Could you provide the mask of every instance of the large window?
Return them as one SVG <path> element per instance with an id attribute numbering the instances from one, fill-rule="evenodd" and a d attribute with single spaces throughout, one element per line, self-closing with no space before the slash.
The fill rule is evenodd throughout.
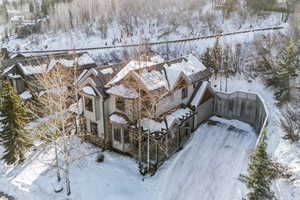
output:
<path id="1" fill-rule="evenodd" d="M 113 128 L 114 138 L 115 141 L 121 142 L 121 129 L 119 128 Z"/>
<path id="2" fill-rule="evenodd" d="M 181 90 L 182 94 L 182 99 L 185 99 L 188 95 L 188 89 L 189 88 L 186 87 L 182 88 L 182 92 Z"/>
<path id="3" fill-rule="evenodd" d="M 85 97 L 85 109 L 91 112 L 93 112 L 93 102 L 91 98 Z"/>
<path id="4" fill-rule="evenodd" d="M 116 100 L 116 108 L 119 110 L 124 112 L 125 110 L 125 100 L 123 98 L 117 97 Z"/>
<path id="5" fill-rule="evenodd" d="M 92 135 L 96 135 L 97 137 L 98 133 L 98 130 L 97 123 L 92 122 L 90 123 L 91 133 Z"/>

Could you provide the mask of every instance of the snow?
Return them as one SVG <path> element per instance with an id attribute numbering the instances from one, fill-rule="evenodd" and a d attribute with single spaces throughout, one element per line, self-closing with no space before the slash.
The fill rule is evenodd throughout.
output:
<path id="1" fill-rule="evenodd" d="M 132 88 L 128 88 L 128 87 L 123 85 L 122 83 L 121 85 L 117 85 L 110 88 L 106 91 L 109 95 L 110 94 L 118 96 L 122 96 L 121 97 L 133 99 L 138 97 L 139 96 L 136 90 Z"/>
<path id="2" fill-rule="evenodd" d="M 47 70 L 47 64 L 33 65 L 24 65 L 20 63 L 18 63 L 21 69 L 25 75 L 31 75 L 45 73 Z"/>
<path id="3" fill-rule="evenodd" d="M 152 66 L 156 64 L 158 64 L 153 62 L 140 61 L 132 60 L 123 68 L 120 71 L 110 82 L 106 84 L 107 87 L 111 86 L 110 85 L 118 83 L 120 81 L 127 76 L 128 73 L 135 70 L 142 69 L 146 67 Z"/>
<path id="4" fill-rule="evenodd" d="M 207 81 L 204 81 L 201 86 L 198 90 L 194 98 L 191 103 L 191 105 L 196 106 L 200 103 L 200 101 L 202 98 L 209 84 Z"/>
<path id="5" fill-rule="evenodd" d="M 189 55 L 185 57 L 186 61 L 184 59 L 182 62 L 171 64 L 170 66 L 166 65 L 164 65 L 164 66 L 166 73 L 170 86 L 170 90 L 171 90 L 175 87 L 178 80 L 184 75 L 187 77 L 188 77 L 199 72 L 205 71 L 207 69 L 206 68 L 198 58 L 197 58 L 192 54 Z"/>
<path id="6" fill-rule="evenodd" d="M 120 115 L 116 114 L 112 114 L 109 119 L 110 119 L 110 121 L 120 124 L 127 124 L 128 123 L 126 119 Z"/>
<path id="7" fill-rule="evenodd" d="M 160 122 L 158 122 L 148 118 L 145 118 L 141 120 L 141 125 L 145 131 L 147 130 L 151 132 L 152 133 L 154 132 L 158 132 L 162 130 L 162 129 L 166 129 L 166 125 L 164 121 Z"/>
<path id="8" fill-rule="evenodd" d="M 296 200 L 300 199 L 300 178 L 298 174 L 300 173 L 300 155 L 299 151 L 300 147 L 299 142 L 295 144 L 290 144 L 289 142 L 282 139 L 282 133 L 284 132 L 279 125 L 279 121 L 282 115 L 279 109 L 276 105 L 277 102 L 274 97 L 272 89 L 265 87 L 263 83 L 260 79 L 252 80 L 248 81 L 247 79 L 242 76 L 236 76 L 228 79 L 228 92 L 232 92 L 241 90 L 256 93 L 260 95 L 264 99 L 267 109 L 269 112 L 269 121 L 267 125 L 267 134 L 268 152 L 273 158 L 275 160 L 291 169 L 294 173 L 291 179 L 287 180 L 280 179 L 275 181 L 272 188 L 278 198 L 284 200 Z M 225 79 L 219 77 L 218 79 L 212 78 L 211 81 L 211 85 L 215 85 L 215 90 L 223 91 L 224 92 Z M 220 88 L 220 80 L 223 86 L 222 90 Z"/>
<path id="9" fill-rule="evenodd" d="M 240 173 L 245 173 L 249 157 L 249 153 L 254 147 L 257 138 L 250 126 L 238 121 L 229 121 L 214 117 L 213 121 L 219 121 L 221 123 L 215 126 L 203 125 L 197 130 L 183 150 L 176 154 L 163 165 L 154 176 L 144 177 L 139 174 L 138 170 L 138 166 L 135 160 L 129 157 L 107 151 L 104 152 L 105 158 L 103 163 L 96 163 L 96 157 L 102 150 L 80 141 L 74 142 L 72 155 L 80 154 L 80 160 L 74 161 L 71 165 L 71 195 L 68 199 L 77 200 L 96 200 L 100 199 L 117 200 L 169 200 L 173 199 L 180 200 L 201 199 L 210 200 L 219 199 L 220 195 L 225 200 L 240 199 L 245 192 L 245 186 L 237 180 Z M 53 192 L 57 188 L 56 179 L 56 170 L 53 165 L 55 156 L 52 145 L 46 148 L 40 148 L 35 152 L 31 153 L 28 160 L 24 163 L 15 167 L 9 167 L 5 166 L 0 162 L 0 185 L 1 191 L 14 196 L 18 199 L 38 200 L 42 199 L 57 200 L 62 200 L 67 198 L 64 192 L 60 193 Z M 238 128 L 244 130 L 235 132 L 227 129 L 232 123 Z"/>
<path id="10" fill-rule="evenodd" d="M 166 129 L 171 127 L 176 120 L 178 120 L 189 114 L 193 111 L 192 110 L 188 108 L 180 108 L 166 116 L 167 126 L 165 122 L 166 121 L 163 121 L 159 122 L 152 119 L 146 118 L 142 119 L 141 121 L 141 125 L 143 128 L 143 130 L 147 130 L 151 132 L 151 133 L 156 132 L 162 131 L 162 129 Z"/>
<path id="11" fill-rule="evenodd" d="M 178 120 L 182 118 L 188 114 L 189 114 L 193 111 L 191 109 L 187 108 L 181 108 L 179 109 L 178 109 L 170 114 L 166 116 L 167 123 L 169 128 L 170 128 L 175 120 Z"/>
<path id="12" fill-rule="evenodd" d="M 164 75 L 160 72 L 155 70 L 150 71 L 150 72 L 146 70 L 143 70 L 140 74 L 136 73 L 136 76 L 140 78 L 140 79 L 144 84 L 149 91 L 152 91 L 158 89 L 162 87 L 168 88 L 167 86 L 167 82 Z"/>
<path id="13" fill-rule="evenodd" d="M 24 91 L 21 95 L 20 93 L 20 97 L 24 100 L 31 99 L 32 97 L 32 93 L 31 95 L 30 91 Z"/>
<path id="14" fill-rule="evenodd" d="M 81 97 L 78 102 L 78 104 L 76 103 L 72 104 L 69 108 L 69 111 L 73 112 L 80 115 L 81 114 L 83 113 L 83 101 Z"/>
<path id="15" fill-rule="evenodd" d="M 2 75 L 4 75 L 8 72 L 15 67 L 15 65 L 11 65 L 13 66 L 10 66 L 4 69 L 2 73 Z"/>
<path id="16" fill-rule="evenodd" d="M 188 145 L 171 161 L 162 178 L 163 181 L 155 199 L 162 200 L 191 200 L 195 199 L 216 200 L 221 199 L 226 200 L 241 199 L 247 190 L 243 184 L 238 179 L 240 174 L 246 172 L 248 161 L 250 151 L 254 148 L 257 138 L 253 130 L 250 126 L 238 121 L 232 122 L 239 128 L 244 127 L 243 131 L 239 132 L 230 131 L 229 128 L 232 121 L 222 120 L 221 124 L 214 126 L 210 126 L 206 124 L 202 125 L 194 134 Z M 219 121 L 219 118 L 213 116 L 212 120 Z"/>
<path id="17" fill-rule="evenodd" d="M 10 74 L 12 73 L 8 74 L 8 78 L 9 77 L 13 79 L 16 79 L 21 78 L 21 75 L 17 74 Z"/>
<path id="18" fill-rule="evenodd" d="M 89 95 L 96 96 L 97 96 L 93 88 L 89 86 L 86 86 L 82 88 L 83 92 Z"/>
<path id="19" fill-rule="evenodd" d="M 100 71 L 100 72 L 105 75 L 108 74 L 113 74 L 113 69 L 111 68 L 107 68 Z"/>

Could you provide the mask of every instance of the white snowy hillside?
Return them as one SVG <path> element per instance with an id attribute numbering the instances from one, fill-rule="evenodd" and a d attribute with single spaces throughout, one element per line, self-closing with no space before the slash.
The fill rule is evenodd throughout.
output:
<path id="1" fill-rule="evenodd" d="M 99 1 L 95 0 L 87 0 L 84 4 L 80 4 L 80 0 L 74 0 L 69 3 L 58 3 L 49 11 L 49 23 L 47 23 L 41 33 L 37 33 L 24 38 L 9 37 L 2 45 L 12 50 L 43 50 L 77 48 L 131 44 L 142 42 L 151 42 L 180 39 L 211 35 L 218 33 L 225 33 L 252 29 L 279 26 L 284 25 L 286 21 L 282 13 L 272 12 L 266 14 L 262 16 L 252 15 L 246 7 L 246 1 L 232 1 L 233 8 L 229 11 L 215 8 L 211 1 L 203 0 L 191 0 L 183 2 L 178 0 L 162 0 L 155 2 L 144 0 L 139 1 L 131 0 L 125 2 L 117 0 L 110 1 L 110 0 Z M 210 39 L 204 41 L 187 44 L 153 47 L 153 50 L 163 53 L 170 51 L 175 51 L 179 48 L 188 51 L 202 51 L 206 47 L 210 46 L 214 43 L 214 39 Z M 121 49 L 115 49 L 114 51 L 106 50 L 93 51 L 94 56 L 103 58 L 103 53 L 111 59 L 118 57 L 119 59 L 125 52 Z M 238 43 L 252 41 L 256 34 L 246 34 L 241 36 L 232 38 Z M 133 54 L 134 49 L 126 50 Z M 200 45 L 202 48 L 195 48 Z M 64 11 L 69 9 L 69 13 Z M 99 14 L 99 10 L 104 11 Z M 182 55 L 187 53 L 180 52 Z M 231 36 L 228 40 L 232 40 Z"/>

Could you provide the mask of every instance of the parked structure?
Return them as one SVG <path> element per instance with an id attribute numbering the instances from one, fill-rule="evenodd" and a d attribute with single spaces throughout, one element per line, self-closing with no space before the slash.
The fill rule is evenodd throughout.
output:
<path id="1" fill-rule="evenodd" d="M 21 54 L 10 54 L 6 49 L 2 49 L 0 53 L 1 74 L 3 78 L 9 80 L 12 84 L 16 90 L 18 94 L 21 94 L 21 97 L 30 97 L 31 83 L 35 80 L 35 76 L 39 74 L 51 72 L 55 68 L 60 67 L 73 68 L 76 66 L 79 74 L 85 69 L 94 68 L 96 65 L 95 61 L 86 53 L 76 53 L 53 54 L 33 56 L 28 56 Z"/>

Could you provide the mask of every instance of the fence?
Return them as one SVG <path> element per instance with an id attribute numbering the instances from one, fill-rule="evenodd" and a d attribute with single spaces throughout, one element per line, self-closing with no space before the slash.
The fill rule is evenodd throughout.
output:
<path id="1" fill-rule="evenodd" d="M 216 96 L 214 102 L 214 107 L 213 109 L 214 115 L 229 119 L 236 119 L 252 125 L 255 129 L 259 137 L 256 145 L 258 144 L 262 136 L 262 133 L 267 123 L 268 119 L 268 113 L 265 104 L 264 100 L 257 94 L 239 91 L 235 92 L 229 93 L 216 92 Z"/>

